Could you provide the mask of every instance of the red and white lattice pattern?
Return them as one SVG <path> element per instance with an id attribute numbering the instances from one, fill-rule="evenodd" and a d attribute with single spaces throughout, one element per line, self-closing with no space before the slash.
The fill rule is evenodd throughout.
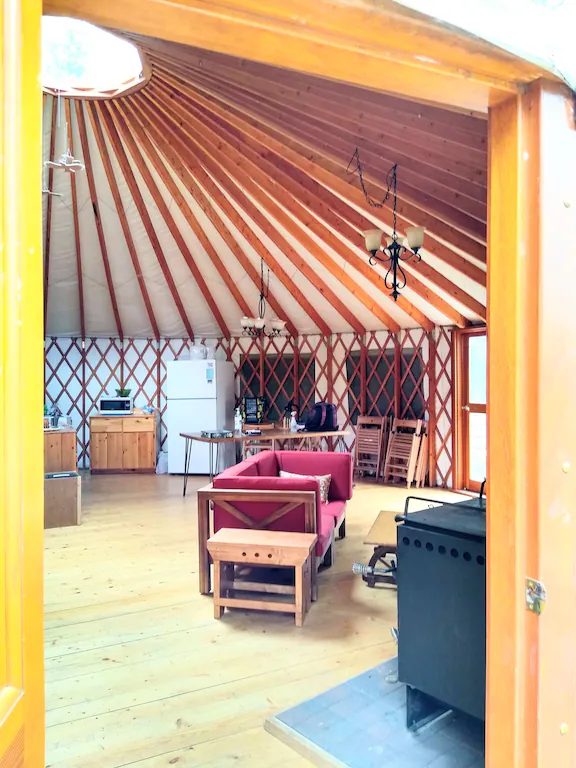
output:
<path id="1" fill-rule="evenodd" d="M 449 329 L 439 327 L 436 344 L 436 356 L 435 365 L 436 387 L 435 407 L 436 425 L 435 449 L 436 455 L 436 484 L 443 487 L 453 487 L 453 385 L 452 354 L 452 341 Z"/>
<path id="2" fill-rule="evenodd" d="M 258 340 L 245 337 L 226 340 L 201 340 L 209 347 L 222 351 L 235 364 L 237 400 L 248 395 L 262 395 L 266 398 L 269 417 L 278 420 L 287 404 L 293 401 L 303 418 L 315 401 L 327 400 L 337 405 L 339 426 L 353 428 L 359 415 L 397 415 L 407 418 L 429 418 L 429 392 L 433 392 L 436 423 L 437 483 L 449 486 L 452 477 L 451 348 L 449 332 L 439 328 L 436 345 L 430 345 L 426 331 L 412 328 L 395 335 L 385 331 L 370 332 L 364 338 L 356 334 L 336 334 L 330 338 L 314 335 L 294 339 L 281 337 Z M 191 344 L 188 339 L 128 339 L 122 343 L 116 339 L 87 339 L 84 347 L 79 339 L 60 338 L 46 340 L 46 398 L 48 403 L 57 402 L 64 413 L 69 413 L 78 432 L 79 466 L 89 467 L 89 417 L 97 411 L 99 398 L 123 385 L 130 388 L 137 406 L 151 404 L 161 410 L 160 433 L 161 446 L 166 442 L 166 363 L 189 352 Z M 429 387 L 430 365 L 438 380 L 436 387 Z M 352 435 L 346 441 L 349 448 L 353 447 L 354 439 Z M 436 359 L 430 361 L 431 348 Z M 400 403 L 395 401 L 400 390 Z"/>
<path id="3" fill-rule="evenodd" d="M 85 450 L 85 390 L 83 383 L 84 375 L 83 371 L 84 353 L 81 342 L 77 339 L 67 338 L 51 338 L 45 340 L 45 403 L 49 407 L 53 404 L 57 404 L 63 414 L 71 416 L 73 425 L 77 431 L 77 438 L 78 460 L 81 464 Z"/>

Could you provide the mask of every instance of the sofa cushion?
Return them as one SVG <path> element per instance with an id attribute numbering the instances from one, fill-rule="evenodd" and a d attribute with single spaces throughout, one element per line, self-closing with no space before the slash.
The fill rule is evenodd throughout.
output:
<path id="1" fill-rule="evenodd" d="M 341 522 L 345 515 L 346 509 L 346 501 L 332 501 L 327 504 L 323 504 L 321 511 L 322 515 L 330 515 L 333 519 L 336 526 Z"/>
<path id="2" fill-rule="evenodd" d="M 329 501 L 339 500 L 344 501 L 352 498 L 352 484 L 353 458 L 350 453 L 328 452 L 318 451 L 314 452 L 302 451 L 280 451 L 276 453 L 280 470 L 309 475 L 320 475 L 331 474 L 332 478 L 329 493 Z"/>
<path id="3" fill-rule="evenodd" d="M 323 475 L 313 475 L 293 473 L 282 470 L 280 470 L 279 477 L 296 478 L 306 477 L 318 480 L 320 487 L 320 498 L 322 504 L 327 504 L 328 502 L 329 489 L 331 480 L 331 474 Z"/>

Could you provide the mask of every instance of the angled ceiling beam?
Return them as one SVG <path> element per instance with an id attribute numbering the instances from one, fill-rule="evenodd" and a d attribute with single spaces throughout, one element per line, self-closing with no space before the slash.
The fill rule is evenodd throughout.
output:
<path id="1" fill-rule="evenodd" d="M 100 109 L 100 104 L 96 106 L 114 152 L 131 193 L 151 244 L 185 329 L 190 339 L 194 339 L 194 333 L 184 307 L 162 248 L 159 241 L 137 182 L 122 144 L 115 127 L 109 115 Z"/>
<path id="2" fill-rule="evenodd" d="M 340 81 L 294 69 L 288 69 L 256 61 L 251 58 L 240 58 L 206 49 L 184 45 L 153 37 L 145 37 L 131 33 L 121 33 L 143 49 L 161 54 L 170 59 L 184 64 L 188 67 L 197 67 L 205 71 L 213 72 L 219 68 L 227 74 L 232 70 L 262 78 L 280 88 L 289 87 L 309 93 L 318 98 L 330 97 L 345 107 L 355 106 L 364 112 L 368 103 L 371 114 L 374 109 L 378 115 L 382 110 L 395 112 L 410 113 L 419 122 L 421 118 L 440 124 L 438 130 L 455 128 L 465 132 L 481 136 L 486 140 L 487 134 L 487 115 L 477 115 L 462 111 L 456 111 L 421 101 L 410 100 L 384 92 L 380 89 L 369 89 L 348 81 Z"/>
<path id="3" fill-rule="evenodd" d="M 180 190 L 161 159 L 141 124 L 132 104 L 125 100 L 116 106 L 123 115 L 130 118 L 130 129 L 134 131 L 141 146 L 174 200 L 185 217 L 187 222 L 208 255 L 212 263 L 240 309 L 245 314 L 250 314 L 250 309 L 244 298 L 235 285 L 219 255 L 191 210 Z M 218 316 L 221 316 L 217 306 L 208 289 L 205 296 L 212 311 L 222 329 Z M 198 272 L 200 281 L 204 280 L 194 262 L 194 276 Z M 222 323 L 226 326 L 222 317 Z"/>
<path id="4" fill-rule="evenodd" d="M 293 284 L 290 278 L 277 261 L 250 229 L 242 218 L 211 179 L 191 156 L 188 143 L 177 135 L 168 120 L 164 121 L 165 132 L 159 131 L 158 122 L 149 120 L 148 105 L 141 93 L 138 98 L 133 97 L 130 101 L 138 111 L 140 122 L 152 137 L 180 179 L 184 183 L 242 265 L 255 284 L 259 287 L 260 277 L 222 220 L 216 213 L 199 185 L 198 181 L 231 222 L 244 236 L 277 277 L 287 286 L 295 298 L 324 335 L 330 335 L 331 330 L 313 306 Z M 291 335 L 298 336 L 294 325 L 289 323 L 288 327 Z"/>
<path id="5" fill-rule="evenodd" d="M 123 203 L 120 194 L 100 122 L 94 106 L 94 102 L 87 102 L 88 112 L 108 182 L 114 201 L 138 283 L 140 288 L 141 295 L 155 339 L 160 339 L 160 333 L 142 272 L 136 249 L 128 223 Z"/>
<path id="6" fill-rule="evenodd" d="M 407 96 L 482 111 L 518 92 L 519 84 L 547 75 L 546 70 L 520 59 L 478 38 L 405 8 L 391 0 L 355 3 L 325 0 L 296 0 L 288 4 L 280 0 L 263 4 L 249 0 L 236 0 L 226 3 L 215 0 L 178 0 L 168 3 L 163 0 L 147 0 L 144 13 L 141 0 L 122 0 L 88 3 L 84 0 L 46 0 L 43 13 L 78 17 L 102 26 L 131 31 L 153 37 L 160 34 L 165 39 L 267 63 L 403 94 Z"/>
<path id="7" fill-rule="evenodd" d="M 169 164 L 187 188 L 237 259 L 257 289 L 260 290 L 260 274 L 252 264 L 243 249 L 204 193 L 203 188 L 211 195 L 217 206 L 227 214 L 232 222 L 276 274 L 273 257 L 266 251 L 251 231 L 246 228 L 237 213 L 229 205 L 230 210 L 226 207 L 227 202 L 209 177 L 200 169 L 201 173 L 198 179 L 192 174 L 192 163 L 182 162 L 182 158 L 188 158 L 189 153 L 187 145 L 181 143 L 177 153 L 172 152 L 171 145 L 173 132 L 169 123 L 164 126 L 168 134 L 158 131 L 158 116 L 154 116 L 154 121 L 150 121 L 142 94 L 130 101 L 137 108 L 141 124 L 150 134 L 166 158 Z M 268 302 L 279 317 L 287 320 L 287 328 L 291 336 L 297 337 L 298 332 L 293 322 L 285 312 L 273 294 L 268 292 Z M 236 292 L 246 307 L 248 316 L 252 314 L 236 286 Z"/>
<path id="8" fill-rule="evenodd" d="M 101 102 L 97 105 L 99 110 L 108 111 L 113 120 L 150 192 L 154 199 L 175 242 L 194 277 L 201 294 L 211 310 L 221 331 L 225 338 L 230 339 L 230 332 L 220 312 L 217 307 L 185 241 L 156 184 L 132 135 L 132 124 L 129 128 L 120 112 L 120 108 L 113 102 Z"/>
<path id="9" fill-rule="evenodd" d="M 76 259 L 78 282 L 80 323 L 81 333 L 81 337 L 84 342 L 86 337 L 82 265 L 81 246 L 78 213 L 78 207 L 76 181 L 76 173 L 69 173 L 71 185 L 72 206 L 74 230 Z M 65 110 L 67 126 L 67 132 L 68 144 L 71 154 L 74 155 L 72 124 L 70 100 L 65 98 Z"/>
<path id="10" fill-rule="evenodd" d="M 46 226 L 44 248 L 44 329 L 46 327 L 48 304 L 49 282 L 51 231 L 52 195 L 48 194 L 46 214 Z M 52 102 L 51 128 L 49 152 L 49 160 L 54 162 L 56 132 L 57 102 L 54 96 Z M 54 168 L 48 168 L 48 176 L 47 189 L 51 191 L 52 189 Z"/>
<path id="11" fill-rule="evenodd" d="M 121 341 L 124 337 L 110 266 L 97 195 L 94 178 L 88 141 L 82 102 L 75 99 L 75 107 L 81 144 L 91 201 L 100 248 L 113 312 L 118 335 Z"/>
<path id="12" fill-rule="evenodd" d="M 237 109 L 223 108 L 221 101 L 204 97 L 204 92 L 180 83 L 180 89 L 191 94 L 197 108 L 213 117 L 217 115 L 226 126 L 229 132 L 234 128 L 234 135 L 255 149 L 259 155 L 259 162 L 269 161 L 274 171 L 273 176 L 279 182 L 289 186 L 292 193 L 317 215 L 344 237 L 355 247 L 362 241 L 361 232 L 374 226 L 373 222 L 346 201 L 333 193 L 309 175 L 312 167 L 302 157 L 242 118 Z M 411 272 L 416 271 L 482 319 L 486 318 L 486 309 L 482 303 L 472 298 L 462 289 L 424 261 L 410 265 Z M 446 304 L 440 298 L 435 307 L 458 325 L 464 320 L 463 316 L 452 307 L 452 314 L 445 314 Z M 411 283 L 419 294 L 432 304 L 434 295 L 428 287 L 416 280 Z M 294 180 L 305 189 L 305 195 L 291 184 Z M 486 275 L 475 267 L 480 282 L 485 281 Z"/>
<path id="13" fill-rule="evenodd" d="M 228 143 L 224 144 L 220 136 L 215 134 L 206 123 L 200 122 L 190 106 L 187 110 L 180 103 L 172 105 L 172 109 L 187 117 L 187 121 L 195 130 L 195 136 L 202 136 L 201 147 L 197 142 L 196 146 L 201 152 L 205 162 L 212 166 L 211 174 L 216 175 L 221 184 L 228 183 L 228 177 L 235 179 L 240 187 L 250 193 L 271 216 L 296 239 L 304 249 L 320 263 L 362 303 L 385 326 L 392 330 L 399 327 L 397 322 L 334 260 L 324 250 L 311 236 L 282 209 L 287 209 L 345 260 L 349 262 L 354 256 L 344 244 L 316 218 L 309 216 L 307 211 L 290 195 L 285 195 L 284 190 L 263 173 L 259 167 L 251 162 L 246 170 L 246 159 Z M 433 323 L 403 298 L 401 307 L 424 327 L 433 328 Z M 234 194 L 239 203 L 250 214 L 243 204 L 243 193 L 239 190 Z M 261 190 L 279 198 L 282 208 L 270 197 Z M 168 111 L 173 100 L 167 100 Z M 165 91 L 165 100 L 170 96 Z"/>
<path id="14" fill-rule="evenodd" d="M 241 130 L 233 131 L 229 120 L 234 120 L 221 110 L 216 114 L 208 108 L 200 110 L 200 103 L 187 101 L 187 105 L 208 129 L 208 125 L 236 151 L 231 160 L 236 168 L 245 166 L 247 161 L 252 164 L 245 171 L 258 182 L 262 170 L 269 177 L 259 183 L 282 202 L 304 224 L 386 296 L 386 302 L 392 301 L 379 273 L 368 265 L 367 260 L 359 257 L 355 250 L 360 239 L 358 233 L 337 216 L 332 214 L 332 209 L 320 203 L 320 207 L 313 205 L 309 194 L 279 167 L 278 163 L 271 162 L 246 143 L 246 136 Z M 466 318 L 447 302 L 415 278 L 409 286 L 451 321 L 462 327 L 468 325 Z M 434 323 L 403 296 L 398 299 L 397 305 L 406 312 L 420 325 L 428 330 L 433 329 Z M 346 236 L 352 249 L 321 222 L 326 222 Z M 221 159 L 231 152 L 228 148 L 216 156 Z M 181 86 L 181 93 L 189 93 L 185 86 Z M 278 196 L 278 183 L 284 187 Z M 313 210 L 320 218 L 310 214 L 308 209 Z M 221 130 L 222 126 L 227 132 L 225 137 Z M 208 104 L 199 97 L 204 105 Z"/>
<path id="15" fill-rule="evenodd" d="M 247 103 L 282 126 L 323 147 L 336 160 L 348 162 L 353 147 L 360 146 L 365 164 L 375 175 L 384 175 L 395 162 L 400 166 L 402 181 L 399 197 L 444 221 L 453 222 L 465 232 L 486 241 L 486 190 L 468 180 L 474 177 L 477 168 L 487 170 L 486 150 L 476 150 L 407 128 L 400 123 L 378 122 L 371 116 L 352 120 L 345 115 L 337 103 L 319 108 L 316 100 L 307 97 L 301 104 L 294 105 L 290 99 L 283 98 L 273 91 L 270 95 L 249 91 L 236 73 L 237 80 L 218 78 L 202 69 L 189 71 L 181 64 L 158 65 L 158 59 L 154 55 L 155 69 L 170 73 L 185 73 L 190 82 L 199 82 L 229 95 L 238 103 Z M 449 176 L 460 188 L 460 192 L 438 181 L 438 176 Z M 456 175 L 457 170 L 469 178 L 462 178 Z"/>
<path id="16" fill-rule="evenodd" d="M 188 72 L 201 72 L 211 77 L 216 76 L 222 81 L 236 83 L 256 94 L 266 94 L 272 97 L 286 99 L 295 104 L 309 101 L 322 109 L 340 105 L 343 114 L 357 122 L 365 123 L 367 117 L 403 125 L 408 129 L 427 137 L 435 136 L 463 146 L 486 152 L 487 146 L 487 120 L 482 117 L 463 114 L 417 102 L 410 101 L 349 84 L 270 66 L 245 59 L 240 60 L 212 52 L 177 45 L 156 39 L 138 39 L 156 57 L 184 66 Z"/>
<path id="17" fill-rule="evenodd" d="M 173 110 L 181 108 L 165 101 L 165 96 L 156 90 L 150 88 L 142 97 L 155 107 L 156 112 L 160 111 L 173 126 L 185 136 L 187 144 L 193 147 L 193 161 L 197 167 L 193 170 L 196 175 L 202 174 L 202 178 L 206 177 L 208 182 L 218 190 L 201 166 L 204 166 L 223 188 L 227 190 L 245 212 L 278 246 L 309 280 L 312 285 L 318 286 L 318 280 L 315 272 L 259 209 L 249 200 L 247 196 L 232 178 L 222 173 L 219 166 L 190 131 L 185 123 L 189 118 L 189 114 L 184 114 L 184 119 L 177 119 Z M 346 304 L 324 284 L 319 290 L 349 325 L 358 333 L 363 334 L 366 330 Z M 243 177 L 242 186 L 257 198 L 261 197 L 261 193 L 251 180 Z M 279 209 L 277 219 L 287 224 L 286 229 L 297 234 L 295 227 L 303 232 Z M 240 216 L 243 228 L 253 235 L 255 235 Z M 376 312 L 382 314 L 375 302 L 370 302 Z M 234 216 L 239 218 L 233 206 L 228 205 Z M 346 275 L 344 280 L 349 281 Z M 352 291 L 354 286 L 349 286 Z"/>
<path id="18" fill-rule="evenodd" d="M 283 156 L 289 159 L 308 174 L 367 213 L 374 215 L 374 209 L 368 205 L 356 181 L 343 171 L 341 165 L 318 155 L 315 149 L 285 130 L 243 106 L 238 108 L 235 103 L 227 100 L 226 105 L 240 115 L 244 123 L 250 125 L 263 135 L 265 140 L 271 140 L 282 147 Z M 486 286 L 486 273 L 472 262 L 462 256 L 447 245 L 428 234 L 427 239 L 427 250 L 448 264 L 482 285 Z M 480 260 L 485 260 L 485 247 L 480 243 L 470 239 L 471 254 Z M 385 207 L 378 216 L 388 224 L 392 226 L 392 212 Z M 400 215 L 397 219 L 402 230 L 413 222 L 421 223 L 417 218 L 408 221 Z M 384 190 L 375 185 L 375 193 L 384 196 Z M 211 99 L 220 100 L 217 95 Z"/>
<path id="19" fill-rule="evenodd" d="M 454 160 L 450 150 L 457 145 L 445 139 L 444 154 L 428 152 L 429 148 L 416 144 L 399 118 L 395 126 L 398 136 L 395 142 L 390 141 L 392 130 L 387 123 L 360 115 L 354 119 L 343 112 L 337 103 L 324 105 L 320 108 L 312 98 L 298 105 L 302 112 L 298 112 L 309 132 L 329 141 L 328 136 L 338 133 L 348 152 L 350 147 L 359 145 L 370 161 L 371 168 L 377 167 L 370 154 L 377 148 L 376 161 L 387 169 L 396 162 L 401 166 L 403 184 L 407 196 L 435 211 L 432 201 L 438 201 L 455 210 L 484 222 L 484 231 L 486 218 L 486 154 L 473 165 L 467 165 L 458 160 L 453 169 L 447 168 Z M 285 121 L 287 106 L 278 93 L 268 97 L 248 90 L 232 79 L 217 78 L 200 70 L 187 71 L 183 66 L 170 64 L 166 69 L 185 73 L 191 82 L 200 84 L 235 100 L 236 104 L 249 104 L 256 111 L 262 110 L 279 124 L 287 126 Z M 421 135 L 421 145 L 426 141 L 426 133 L 413 131 Z M 438 207 L 438 214 L 442 216 L 442 209 Z M 159 69 L 155 56 L 155 67 Z"/>
<path id="20" fill-rule="evenodd" d="M 272 155 L 256 140 L 251 140 L 249 132 L 242 129 L 233 115 L 212 102 L 205 101 L 199 94 L 194 93 L 194 108 L 202 121 L 215 121 L 227 131 L 227 138 L 241 154 L 267 173 L 268 177 L 280 184 L 292 195 L 292 199 L 311 211 L 323 221 L 348 240 L 352 250 L 334 236 L 330 230 L 320 230 L 318 219 L 306 213 L 298 217 L 345 258 L 357 270 L 388 296 L 382 281 L 375 270 L 367 264 L 366 259 L 358 256 L 355 250 L 362 241 L 360 231 L 371 228 L 373 224 L 340 198 L 322 187 L 327 199 L 326 205 L 318 195 L 320 185 L 304 173 L 277 154 Z M 465 317 L 415 277 L 411 281 L 410 287 L 451 321 L 462 327 L 469 325 Z M 420 269 L 420 264 L 415 264 L 413 270 L 421 271 L 424 276 L 436 278 L 440 287 L 481 317 L 485 317 L 485 308 L 452 283 L 426 264 Z M 397 304 L 425 328 L 429 322 L 402 297 Z M 348 217 L 357 218 L 359 229 L 355 229 L 348 221 Z"/>

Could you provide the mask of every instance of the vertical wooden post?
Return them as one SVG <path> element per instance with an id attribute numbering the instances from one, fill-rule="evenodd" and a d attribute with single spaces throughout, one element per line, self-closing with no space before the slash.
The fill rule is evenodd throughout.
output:
<path id="1" fill-rule="evenodd" d="M 576 221 L 576 138 L 572 96 L 564 86 L 541 81 L 528 87 L 526 94 L 493 108 L 490 115 L 489 281 L 488 308 L 489 392 L 488 509 L 487 746 L 486 763 L 492 768 L 572 767 L 576 746 L 576 703 L 574 692 L 576 677 L 576 612 L 574 608 L 576 545 L 576 422 L 571 416 L 576 370 L 576 324 L 569 321 L 567 310 L 574 304 Z M 526 606 L 526 577 L 539 579 L 547 589 L 547 604 L 542 616 L 529 612 Z"/>
<path id="2" fill-rule="evenodd" d="M 401 394 L 402 390 L 401 383 L 402 374 L 401 365 L 401 348 L 399 334 L 395 334 L 394 337 L 394 414 L 396 418 L 401 418 L 402 414 L 401 401 Z"/>
<path id="3" fill-rule="evenodd" d="M 332 337 L 328 335 L 325 339 L 327 354 L 327 401 L 331 403 L 333 402 L 334 393 L 333 382 L 334 384 L 333 367 L 333 354 Z"/>
<path id="4" fill-rule="evenodd" d="M 300 398 L 299 379 L 299 337 L 294 337 L 296 338 L 292 341 L 294 353 L 293 354 L 293 370 L 294 392 L 294 405 L 298 410 Z"/>
<path id="5" fill-rule="evenodd" d="M 265 357 L 264 344 L 264 340 L 262 337 L 258 339 L 259 351 L 259 393 L 261 397 L 265 397 Z"/>
<path id="6" fill-rule="evenodd" d="M 436 391 L 437 387 L 436 372 L 436 340 L 433 332 L 428 334 L 428 378 L 429 382 L 428 403 L 428 412 L 429 416 L 428 427 L 429 468 L 429 486 L 436 486 L 436 400 Z"/>
<path id="7" fill-rule="evenodd" d="M 360 415 L 365 416 L 367 407 L 366 404 L 367 400 L 366 395 L 366 384 L 367 380 L 366 363 L 367 352 L 366 347 L 365 338 L 359 335 L 360 345 Z"/>
<path id="8" fill-rule="evenodd" d="M 87 469 L 87 430 L 86 395 L 86 351 L 85 338 L 83 337 L 81 341 L 81 370 L 82 402 L 82 435 L 83 457 L 82 468 Z"/>

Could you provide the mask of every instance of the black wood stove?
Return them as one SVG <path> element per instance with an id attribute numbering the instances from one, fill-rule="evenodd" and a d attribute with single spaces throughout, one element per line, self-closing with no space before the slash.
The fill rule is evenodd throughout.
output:
<path id="1" fill-rule="evenodd" d="M 481 497 L 458 503 L 438 505 L 422 511 L 408 513 L 409 504 L 415 497 L 407 499 L 404 515 L 397 517 L 397 570 L 399 638 L 398 651 L 398 679 L 406 684 L 408 727 L 415 729 L 442 712 L 454 708 L 480 719 L 485 719 L 486 634 L 486 524 L 485 499 Z"/>

